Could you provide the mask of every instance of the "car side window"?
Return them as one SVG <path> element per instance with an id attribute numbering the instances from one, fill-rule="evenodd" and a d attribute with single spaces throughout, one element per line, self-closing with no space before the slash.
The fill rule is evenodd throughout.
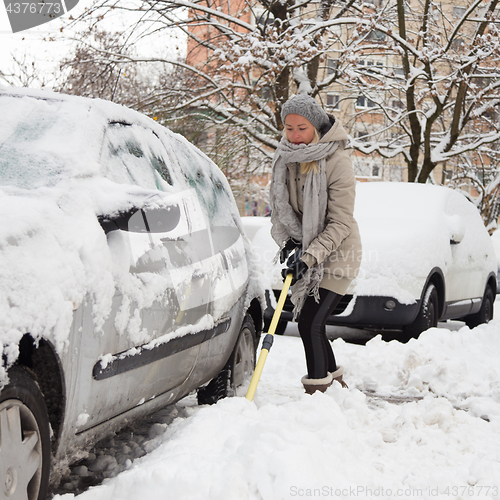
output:
<path id="1" fill-rule="evenodd" d="M 165 162 L 161 156 L 157 156 L 152 153 L 150 161 L 152 166 L 169 185 L 173 185 L 173 181 L 169 170 Z"/>
<path id="2" fill-rule="evenodd" d="M 106 132 L 103 151 L 101 157 L 101 162 L 104 167 L 106 177 L 116 182 L 134 184 L 147 188 L 155 188 L 164 191 L 168 189 L 164 183 L 173 186 L 173 178 L 165 160 L 166 156 L 162 143 L 152 131 L 134 124 L 119 123 L 115 122 L 109 124 Z"/>
<path id="3" fill-rule="evenodd" d="M 220 222 L 224 221 L 228 222 L 233 214 L 231 209 L 233 201 L 232 195 L 222 173 L 217 166 L 195 149 L 188 144 L 176 138 L 173 142 L 179 164 L 179 168 L 188 184 L 191 188 L 195 189 L 200 200 L 204 206 L 212 222 L 216 221 Z"/>

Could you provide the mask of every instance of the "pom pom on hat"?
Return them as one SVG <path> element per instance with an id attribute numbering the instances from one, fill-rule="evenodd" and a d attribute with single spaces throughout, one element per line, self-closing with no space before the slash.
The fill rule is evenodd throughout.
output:
<path id="1" fill-rule="evenodd" d="M 330 123 L 329 117 L 321 106 L 317 102 L 314 98 L 306 94 L 299 94 L 286 101 L 282 107 L 281 117 L 284 124 L 287 114 L 297 114 L 307 119 L 317 130 L 321 130 L 322 127 Z"/>

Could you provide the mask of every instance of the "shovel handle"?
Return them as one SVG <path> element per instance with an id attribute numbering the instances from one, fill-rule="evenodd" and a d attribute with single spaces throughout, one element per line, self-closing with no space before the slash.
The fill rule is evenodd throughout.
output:
<path id="1" fill-rule="evenodd" d="M 267 356 L 272 345 L 272 341 L 277 327 L 293 276 L 290 272 L 285 279 L 283 287 L 278 300 L 277 306 L 274 312 L 270 325 L 269 330 L 264 340 L 262 348 L 245 398 L 252 401 L 255 394 L 256 390 Z"/>

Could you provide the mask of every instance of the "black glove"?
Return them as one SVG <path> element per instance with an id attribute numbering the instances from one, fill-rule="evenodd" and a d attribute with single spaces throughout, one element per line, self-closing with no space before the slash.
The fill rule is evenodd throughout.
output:
<path id="1" fill-rule="evenodd" d="M 280 252 L 280 263 L 283 264 L 289 255 L 298 249 L 301 249 L 301 243 L 294 240 L 293 238 L 289 238 L 284 246 Z"/>
<path id="2" fill-rule="evenodd" d="M 282 270 L 282 276 L 284 280 L 288 274 L 292 273 L 292 278 L 291 285 L 293 285 L 299 280 L 303 277 L 309 266 L 301 259 L 302 253 L 301 249 L 296 252 L 288 259 L 287 264 L 287 268 Z"/>

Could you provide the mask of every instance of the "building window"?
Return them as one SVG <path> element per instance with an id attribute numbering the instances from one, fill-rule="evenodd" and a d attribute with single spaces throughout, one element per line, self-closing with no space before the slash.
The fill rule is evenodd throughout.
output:
<path id="1" fill-rule="evenodd" d="M 465 44 L 464 39 L 460 38 L 458 38 L 453 40 L 451 45 L 454 50 L 462 50 L 465 46 Z"/>
<path id="2" fill-rule="evenodd" d="M 270 101 L 268 100 L 272 100 L 272 90 L 270 86 L 263 86 L 260 91 L 260 97 L 265 100 Z"/>
<path id="3" fill-rule="evenodd" d="M 462 18 L 466 11 L 466 7 L 460 6 L 453 6 L 453 16 L 456 18 Z"/>
<path id="4" fill-rule="evenodd" d="M 331 94 L 327 94 L 326 99 L 326 106 L 329 108 L 338 110 L 339 108 L 340 110 L 340 97 L 339 95 Z"/>
<path id="5" fill-rule="evenodd" d="M 356 106 L 360 108 L 371 108 L 375 107 L 375 103 L 370 99 L 365 96 L 359 96 L 356 103 Z"/>
<path id="6" fill-rule="evenodd" d="M 436 5 L 432 6 L 430 11 L 432 19 L 436 20 L 436 21 L 440 19 L 441 13 L 440 8 Z"/>
<path id="7" fill-rule="evenodd" d="M 477 87 L 482 88 L 486 87 L 489 83 L 489 79 L 487 78 L 482 78 L 478 77 L 476 78 L 471 78 L 472 83 L 476 85 Z"/>
<path id="8" fill-rule="evenodd" d="M 367 160 L 357 160 L 359 161 L 354 161 L 353 166 L 356 177 L 368 179 L 372 178 L 376 178 L 380 179 L 382 176 L 382 164 L 375 164 L 371 161 Z"/>
<path id="9" fill-rule="evenodd" d="M 391 107 L 393 108 L 400 109 L 404 109 L 404 103 L 400 100 L 395 99 L 391 101 Z"/>
<path id="10" fill-rule="evenodd" d="M 335 73 L 338 67 L 338 59 L 328 58 L 327 61 L 327 74 L 330 75 Z"/>
<path id="11" fill-rule="evenodd" d="M 359 66 L 368 68 L 367 69 L 367 73 L 374 73 L 378 72 L 383 69 L 383 62 L 381 61 L 366 60 L 362 60 L 359 62 Z M 376 71 L 372 68 L 376 67 L 378 71 Z"/>
<path id="12" fill-rule="evenodd" d="M 377 68 L 377 71 L 374 71 L 374 69 L 369 69 L 368 70 L 369 73 L 374 73 L 378 72 L 383 69 L 383 64 L 381 61 L 375 62 L 371 61 L 367 61 L 367 65 L 369 68 L 372 67 L 372 68 L 375 67 Z"/>
<path id="13" fill-rule="evenodd" d="M 383 32 L 375 29 L 375 30 L 370 31 L 366 37 L 366 41 L 367 40 L 378 42 L 381 42 L 385 40 L 387 35 Z"/>
<path id="14" fill-rule="evenodd" d="M 275 19 L 273 14 L 271 12 L 267 11 L 259 11 L 255 12 L 255 22 L 258 27 L 265 31 L 267 27 L 272 27 L 274 24 Z"/>
<path id="15" fill-rule="evenodd" d="M 397 66 L 392 68 L 395 76 L 399 78 L 403 78 L 405 77 L 405 73 L 403 67 Z"/>

